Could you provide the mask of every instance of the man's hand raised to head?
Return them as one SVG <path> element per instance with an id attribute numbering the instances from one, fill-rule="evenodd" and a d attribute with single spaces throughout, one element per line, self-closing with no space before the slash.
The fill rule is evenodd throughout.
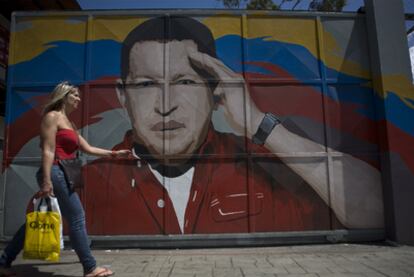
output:
<path id="1" fill-rule="evenodd" d="M 219 84 L 214 91 L 214 95 L 219 97 L 221 101 L 218 103 L 224 107 L 224 114 L 231 127 L 238 133 L 244 134 L 244 122 L 246 122 L 247 131 L 247 135 L 250 139 L 256 131 L 264 115 L 257 107 L 251 98 L 247 87 L 245 81 L 242 76 L 234 72 L 220 61 L 217 59 L 206 54 L 196 51 L 189 51 L 189 55 L 190 63 L 201 70 L 204 70 L 219 80 Z"/>

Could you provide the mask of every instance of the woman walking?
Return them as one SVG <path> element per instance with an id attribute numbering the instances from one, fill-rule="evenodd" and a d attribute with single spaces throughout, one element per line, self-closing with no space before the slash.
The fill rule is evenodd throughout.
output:
<path id="1" fill-rule="evenodd" d="M 102 267 L 98 267 L 89 247 L 85 223 L 85 214 L 80 201 L 78 194 L 70 189 L 65 178 L 64 173 L 58 164 L 58 160 L 70 159 L 75 158 L 78 149 L 91 155 L 116 158 L 121 157 L 129 157 L 131 150 L 121 150 L 113 151 L 91 146 L 82 136 L 77 133 L 75 128 L 67 116 L 77 109 L 81 101 L 79 89 L 65 81 L 56 86 L 51 95 L 50 101 L 46 104 L 41 122 L 40 133 L 42 153 L 42 166 L 38 172 L 37 177 L 40 187 L 40 197 L 56 196 L 63 216 L 67 220 L 69 227 L 69 235 L 72 246 L 78 256 L 83 267 L 84 277 L 101 277 L 110 276 L 114 274 L 110 269 Z M 24 244 L 25 224 L 17 232 L 10 243 L 5 249 L 0 259 L 0 275 L 3 270 L 3 276 L 12 276 L 7 269 L 11 264 L 22 249 Z"/>

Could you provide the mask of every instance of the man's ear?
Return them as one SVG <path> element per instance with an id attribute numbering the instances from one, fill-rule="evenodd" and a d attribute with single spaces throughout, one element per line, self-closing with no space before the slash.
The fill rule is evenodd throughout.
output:
<path id="1" fill-rule="evenodd" d="M 118 99 L 121 104 L 125 109 L 126 107 L 126 103 L 125 88 L 124 83 L 121 79 L 117 79 L 116 82 L 116 90 Z"/>

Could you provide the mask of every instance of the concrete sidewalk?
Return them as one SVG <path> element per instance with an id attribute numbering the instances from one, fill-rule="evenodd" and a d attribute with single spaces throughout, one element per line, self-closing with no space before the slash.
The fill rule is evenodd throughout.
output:
<path id="1" fill-rule="evenodd" d="M 229 277 L 236 276 L 244 277 L 271 276 L 299 276 L 303 277 L 320 276 L 373 276 L 393 276 L 397 277 L 414 276 L 414 247 L 404 246 L 395 247 L 389 246 L 351 244 L 332 244 L 328 245 L 316 245 L 281 247 L 207 249 L 175 250 L 142 250 L 138 249 L 124 250 L 94 250 L 93 252 L 99 264 L 110 267 L 119 277 L 146 276 L 156 277 L 183 276 Z M 20 255 L 14 264 L 13 269 L 19 276 L 30 277 L 46 277 L 57 276 L 61 277 L 74 276 L 82 276 L 81 266 L 77 261 L 77 256 L 73 251 L 64 250 L 59 263 L 48 263 L 31 260 L 23 260 Z"/>

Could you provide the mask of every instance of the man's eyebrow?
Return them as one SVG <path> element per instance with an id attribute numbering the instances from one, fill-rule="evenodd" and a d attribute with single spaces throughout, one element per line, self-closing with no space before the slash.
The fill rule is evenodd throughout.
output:
<path id="1" fill-rule="evenodd" d="M 180 73 L 177 73 L 175 76 L 174 74 L 170 80 L 173 82 L 178 80 L 184 77 L 185 78 L 197 78 L 197 79 L 201 77 L 196 74 L 188 73 L 184 74 Z"/>
<path id="2" fill-rule="evenodd" d="M 173 75 L 171 79 L 171 81 L 175 81 L 185 76 L 188 76 L 186 74 L 178 73 L 180 74 Z"/>

